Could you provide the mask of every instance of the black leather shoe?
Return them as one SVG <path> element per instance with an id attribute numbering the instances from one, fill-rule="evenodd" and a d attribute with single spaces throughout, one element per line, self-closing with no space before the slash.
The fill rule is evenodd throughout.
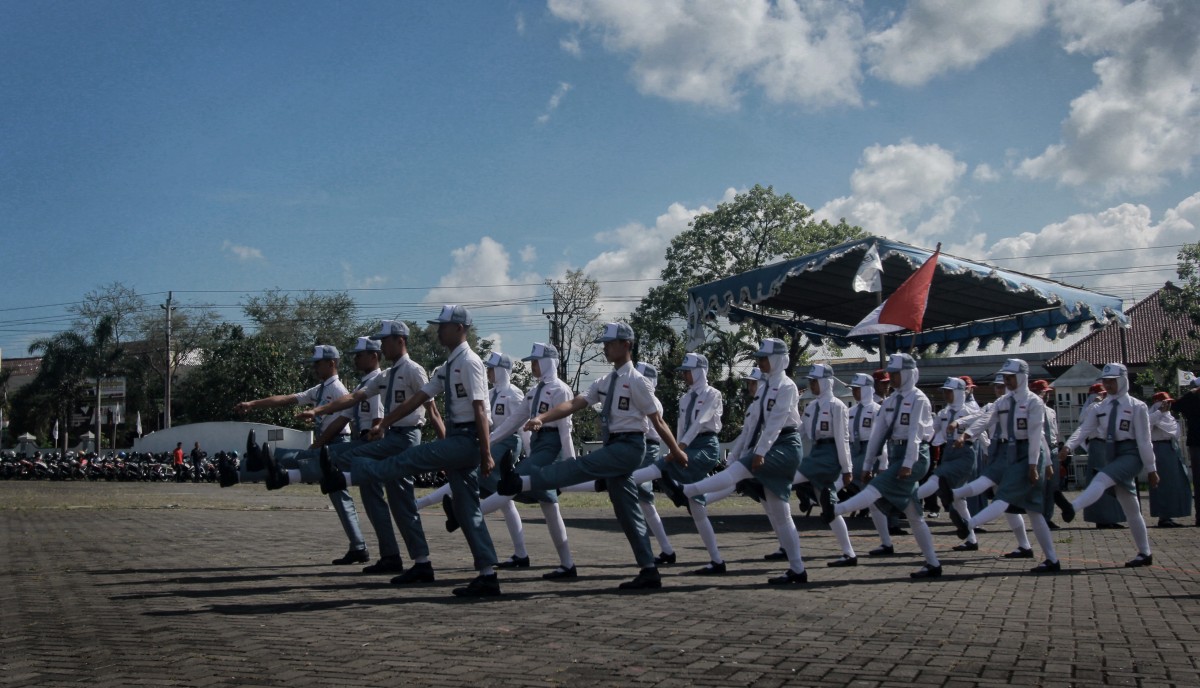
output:
<path id="1" fill-rule="evenodd" d="M 740 480 L 735 486 L 735 491 L 739 494 L 750 498 L 756 502 L 760 503 L 765 500 L 765 491 L 761 483 L 753 478 Z"/>
<path id="2" fill-rule="evenodd" d="M 789 569 L 784 575 L 776 577 L 769 578 L 768 583 L 772 585 L 805 585 L 808 581 L 807 570 L 797 573 Z"/>
<path id="3" fill-rule="evenodd" d="M 765 560 L 769 561 L 788 560 L 788 553 L 782 547 L 775 551 L 762 557 Z"/>
<path id="4" fill-rule="evenodd" d="M 488 576 L 480 575 L 473 579 L 467 586 L 453 589 L 453 595 L 461 597 L 476 597 L 499 596 L 501 593 L 497 574 L 494 573 Z"/>
<path id="5" fill-rule="evenodd" d="M 441 504 L 446 518 L 445 525 L 447 532 L 454 532 L 460 527 L 456 516 L 453 510 L 453 500 L 448 494 L 443 496 Z"/>
<path id="6" fill-rule="evenodd" d="M 276 490 L 287 486 L 290 482 L 287 472 L 279 469 L 278 465 L 274 458 L 272 449 L 265 442 L 260 452 L 260 456 L 267 471 L 267 475 L 265 481 L 265 485 L 268 490 Z"/>
<path id="7" fill-rule="evenodd" d="M 835 519 L 835 514 L 833 500 L 833 495 L 832 491 L 828 489 L 820 490 L 819 498 L 821 509 L 821 517 L 823 522 L 828 525 Z"/>
<path id="8" fill-rule="evenodd" d="M 565 569 L 560 566 L 549 572 L 543 574 L 542 578 L 546 580 L 560 580 L 573 579 L 577 578 L 577 567 L 573 564 L 569 569 Z"/>
<path id="9" fill-rule="evenodd" d="M 601 478 L 596 480 L 594 487 L 596 493 L 602 493 L 607 491 L 607 484 L 606 479 Z"/>
<path id="10" fill-rule="evenodd" d="M 869 551 L 868 556 L 876 557 L 877 556 L 889 556 L 895 554 L 894 546 L 888 545 L 882 545 Z"/>
<path id="11" fill-rule="evenodd" d="M 435 580 L 434 571 L 431 562 L 424 562 L 422 563 L 415 563 L 400 575 L 391 579 L 391 584 L 401 585 L 417 583 L 430 583 Z"/>
<path id="12" fill-rule="evenodd" d="M 798 511 L 809 515 L 818 502 L 818 498 L 811 483 L 807 482 L 794 484 L 793 489 L 798 499 Z"/>
<path id="13" fill-rule="evenodd" d="M 512 464 L 502 460 L 501 465 L 499 478 L 496 491 L 499 495 L 516 497 L 522 490 L 522 479 L 515 471 Z"/>
<path id="14" fill-rule="evenodd" d="M 978 543 L 964 542 L 951 548 L 954 551 L 978 551 L 979 547 Z"/>
<path id="15" fill-rule="evenodd" d="M 1161 519 L 1156 526 L 1159 528 L 1178 528 L 1183 527 L 1181 524 L 1170 519 Z"/>
<path id="16" fill-rule="evenodd" d="M 252 429 L 248 432 L 245 455 L 247 471 L 252 472 L 262 471 L 265 467 L 259 455 L 259 446 L 256 441 L 256 432 Z"/>
<path id="17" fill-rule="evenodd" d="M 626 590 L 642 590 L 657 589 L 661 588 L 661 578 L 656 568 L 643 568 L 634 579 L 624 582 L 619 585 L 619 589 Z"/>
<path id="18" fill-rule="evenodd" d="M 1031 573 L 1039 574 L 1048 573 L 1056 573 L 1061 571 L 1061 563 L 1058 561 L 1051 561 L 1047 560 L 1031 569 Z"/>
<path id="19" fill-rule="evenodd" d="M 370 561 L 369 551 L 365 549 L 350 549 L 343 557 L 331 561 L 332 565 L 344 565 L 361 564 Z"/>
<path id="20" fill-rule="evenodd" d="M 319 462 L 321 470 L 322 476 L 320 480 L 320 486 L 322 494 L 329 494 L 333 492 L 343 491 L 347 488 L 346 479 L 342 472 L 335 469 L 329 457 L 328 448 L 323 446 L 321 449 Z"/>
<path id="21" fill-rule="evenodd" d="M 1125 563 L 1125 567 L 1130 568 L 1149 566 L 1153 564 L 1153 559 L 1151 554 L 1143 554 L 1139 553 L 1135 558 L 1130 560 Z"/>
<path id="22" fill-rule="evenodd" d="M 726 562 L 710 562 L 709 564 L 702 568 L 691 571 L 690 573 L 694 575 L 716 575 L 725 574 L 727 571 Z"/>
<path id="23" fill-rule="evenodd" d="M 1027 513 L 1027 510 L 1021 507 L 1009 504 L 1006 508 L 1004 513 L 1008 514 L 1023 515 Z"/>
<path id="24" fill-rule="evenodd" d="M 1070 503 L 1062 505 L 1061 510 L 1063 523 L 1070 523 L 1076 518 L 1076 511 Z"/>
<path id="25" fill-rule="evenodd" d="M 957 537 L 964 540 L 970 536 L 970 530 L 968 524 L 957 511 L 952 509 L 948 512 L 951 521 L 955 527 Z"/>
<path id="26" fill-rule="evenodd" d="M 1026 548 L 1018 547 L 1018 549 L 1001 555 L 1003 558 L 1012 559 L 1031 559 L 1034 557 L 1032 548 Z"/>
<path id="27" fill-rule="evenodd" d="M 387 573 L 394 574 L 398 574 L 404 571 L 403 561 L 400 556 L 392 555 L 382 557 L 373 564 L 367 566 L 362 569 L 362 573 L 367 574 L 383 574 Z"/>
<path id="28" fill-rule="evenodd" d="M 951 513 L 956 512 L 953 508 L 953 492 L 948 480 L 938 477 L 939 482 L 936 495 L 944 510 Z"/>
<path id="29" fill-rule="evenodd" d="M 910 574 L 910 577 L 914 579 L 920 579 L 937 578 L 942 575 L 942 568 L 940 565 L 936 566 L 925 564 L 922 568 L 917 571 Z"/>
<path id="30" fill-rule="evenodd" d="M 1054 531 L 1062 529 L 1058 524 L 1052 521 L 1047 521 L 1047 526 L 1049 530 Z"/>
<path id="31" fill-rule="evenodd" d="M 528 556 L 522 557 L 518 557 L 514 554 L 509 559 L 502 561 L 497 564 L 497 568 L 505 569 L 516 568 L 528 568 L 530 565 L 530 559 Z"/>
<path id="32" fill-rule="evenodd" d="M 889 535 L 894 536 L 907 535 L 908 531 L 897 525 L 898 526 L 889 526 Z"/>
<path id="33" fill-rule="evenodd" d="M 841 557 L 827 563 L 827 567 L 852 567 L 856 566 L 858 560 L 857 556 L 852 556 L 842 555 Z"/>
<path id="34" fill-rule="evenodd" d="M 682 486 L 667 475 L 663 475 L 660 479 L 660 487 L 664 493 L 676 507 L 687 507 L 690 513 L 690 506 L 688 497 L 684 493 Z"/>
<path id="35" fill-rule="evenodd" d="M 661 552 L 655 559 L 656 565 L 672 565 L 676 563 L 677 559 L 677 555 L 675 552 L 669 553 Z"/>

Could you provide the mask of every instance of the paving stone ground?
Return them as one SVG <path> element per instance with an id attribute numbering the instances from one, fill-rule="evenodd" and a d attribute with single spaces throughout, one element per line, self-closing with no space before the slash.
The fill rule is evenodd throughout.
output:
<path id="1" fill-rule="evenodd" d="M 908 579 L 921 562 L 911 536 L 896 537 L 898 556 L 880 559 L 864 556 L 877 543 L 865 523 L 852 524 L 860 565 L 836 570 L 824 566 L 836 553 L 833 538 L 816 517 L 797 517 L 811 583 L 781 590 L 764 582 L 785 567 L 761 559 L 778 546 L 759 507 L 738 501 L 711 512 L 730 572 L 716 579 L 682 575 L 708 561 L 687 514 L 659 501 L 681 562 L 664 570 L 664 590 L 647 594 L 618 593 L 616 585 L 636 573 L 628 547 L 609 510 L 564 500 L 564 514 L 581 578 L 566 584 L 541 580 L 556 561 L 538 508 L 522 509 L 533 568 L 501 573 L 504 596 L 482 601 L 459 601 L 449 591 L 474 576 L 464 539 L 444 531 L 439 511 L 426 511 L 425 521 L 438 581 L 405 589 L 328 562 L 346 548 L 336 519 L 313 489 L 266 494 L 260 486 L 148 485 L 40 483 L 32 500 L 30 483 L 0 483 L 0 686 L 218 686 L 525 685 L 740 686 L 1199 686 L 1200 596 L 1198 528 L 1152 529 L 1155 566 L 1135 570 L 1121 564 L 1135 553 L 1127 531 L 1100 531 L 1078 522 L 1055 533 L 1065 572 L 1046 578 L 1025 573 L 1036 562 L 996 558 L 1013 547 L 1012 535 L 994 523 L 978 552 L 944 554 L 945 577 L 926 583 Z M 939 551 L 958 543 L 947 519 L 932 521 Z M 501 558 L 511 553 L 506 529 L 498 518 L 487 520 Z M 89 507 L 103 493 L 102 508 Z"/>

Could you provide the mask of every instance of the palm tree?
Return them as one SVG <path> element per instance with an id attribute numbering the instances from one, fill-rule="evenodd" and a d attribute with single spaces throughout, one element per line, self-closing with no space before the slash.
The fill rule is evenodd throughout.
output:
<path id="1" fill-rule="evenodd" d="M 106 316 L 100 320 L 89 338 L 73 330 L 59 333 L 51 337 L 39 339 L 30 344 L 29 353 L 42 356 L 41 367 L 32 384 L 41 389 L 46 411 L 58 413 L 69 426 L 69 415 L 90 382 L 94 381 L 96 400 L 96 435 L 98 443 L 100 435 L 99 405 L 101 380 L 116 370 L 121 356 L 121 347 L 114 342 L 112 318 Z M 63 441 L 65 449 L 68 433 L 64 430 Z"/>

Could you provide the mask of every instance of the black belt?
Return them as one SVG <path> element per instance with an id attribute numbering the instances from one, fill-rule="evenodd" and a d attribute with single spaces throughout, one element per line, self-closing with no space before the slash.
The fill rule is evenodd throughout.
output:
<path id="1" fill-rule="evenodd" d="M 659 446 L 661 441 L 652 439 L 647 439 L 646 442 L 647 445 Z"/>
<path id="2" fill-rule="evenodd" d="M 815 445 L 826 445 L 835 443 L 833 438 L 822 438 L 815 440 Z"/>
<path id="3" fill-rule="evenodd" d="M 1165 439 L 1163 440 L 1153 440 L 1152 444 L 1171 444 L 1174 442 L 1173 441 L 1169 439 Z"/>
<path id="4" fill-rule="evenodd" d="M 474 430 L 476 427 L 476 422 L 468 422 L 464 423 L 454 423 L 450 426 L 454 429 L 470 429 Z"/>
<path id="5" fill-rule="evenodd" d="M 717 433 L 713 432 L 703 432 L 696 435 L 695 439 L 699 439 L 704 438 L 716 436 Z"/>
<path id="6" fill-rule="evenodd" d="M 795 426 L 788 426 L 780 429 L 779 437 L 782 437 L 786 435 L 794 434 L 798 432 L 798 428 Z"/>
<path id="7" fill-rule="evenodd" d="M 629 432 L 625 432 L 611 433 L 605 443 L 605 445 L 609 444 L 616 440 L 627 437 L 644 437 L 645 433 L 643 432 L 636 432 L 633 431 Z"/>
<path id="8" fill-rule="evenodd" d="M 421 426 L 414 425 L 412 426 L 390 426 L 387 431 L 397 433 L 408 432 L 415 429 L 419 429 Z M 468 425 L 474 425 L 473 423 Z"/>

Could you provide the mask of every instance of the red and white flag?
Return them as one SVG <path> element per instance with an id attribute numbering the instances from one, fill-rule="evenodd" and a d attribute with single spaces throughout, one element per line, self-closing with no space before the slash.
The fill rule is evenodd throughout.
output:
<path id="1" fill-rule="evenodd" d="M 919 333 L 922 329 L 923 317 L 926 309 L 930 287 L 940 251 L 940 246 L 922 266 L 907 279 L 902 285 L 849 332 L 849 336 L 873 335 L 908 330 Z"/>

